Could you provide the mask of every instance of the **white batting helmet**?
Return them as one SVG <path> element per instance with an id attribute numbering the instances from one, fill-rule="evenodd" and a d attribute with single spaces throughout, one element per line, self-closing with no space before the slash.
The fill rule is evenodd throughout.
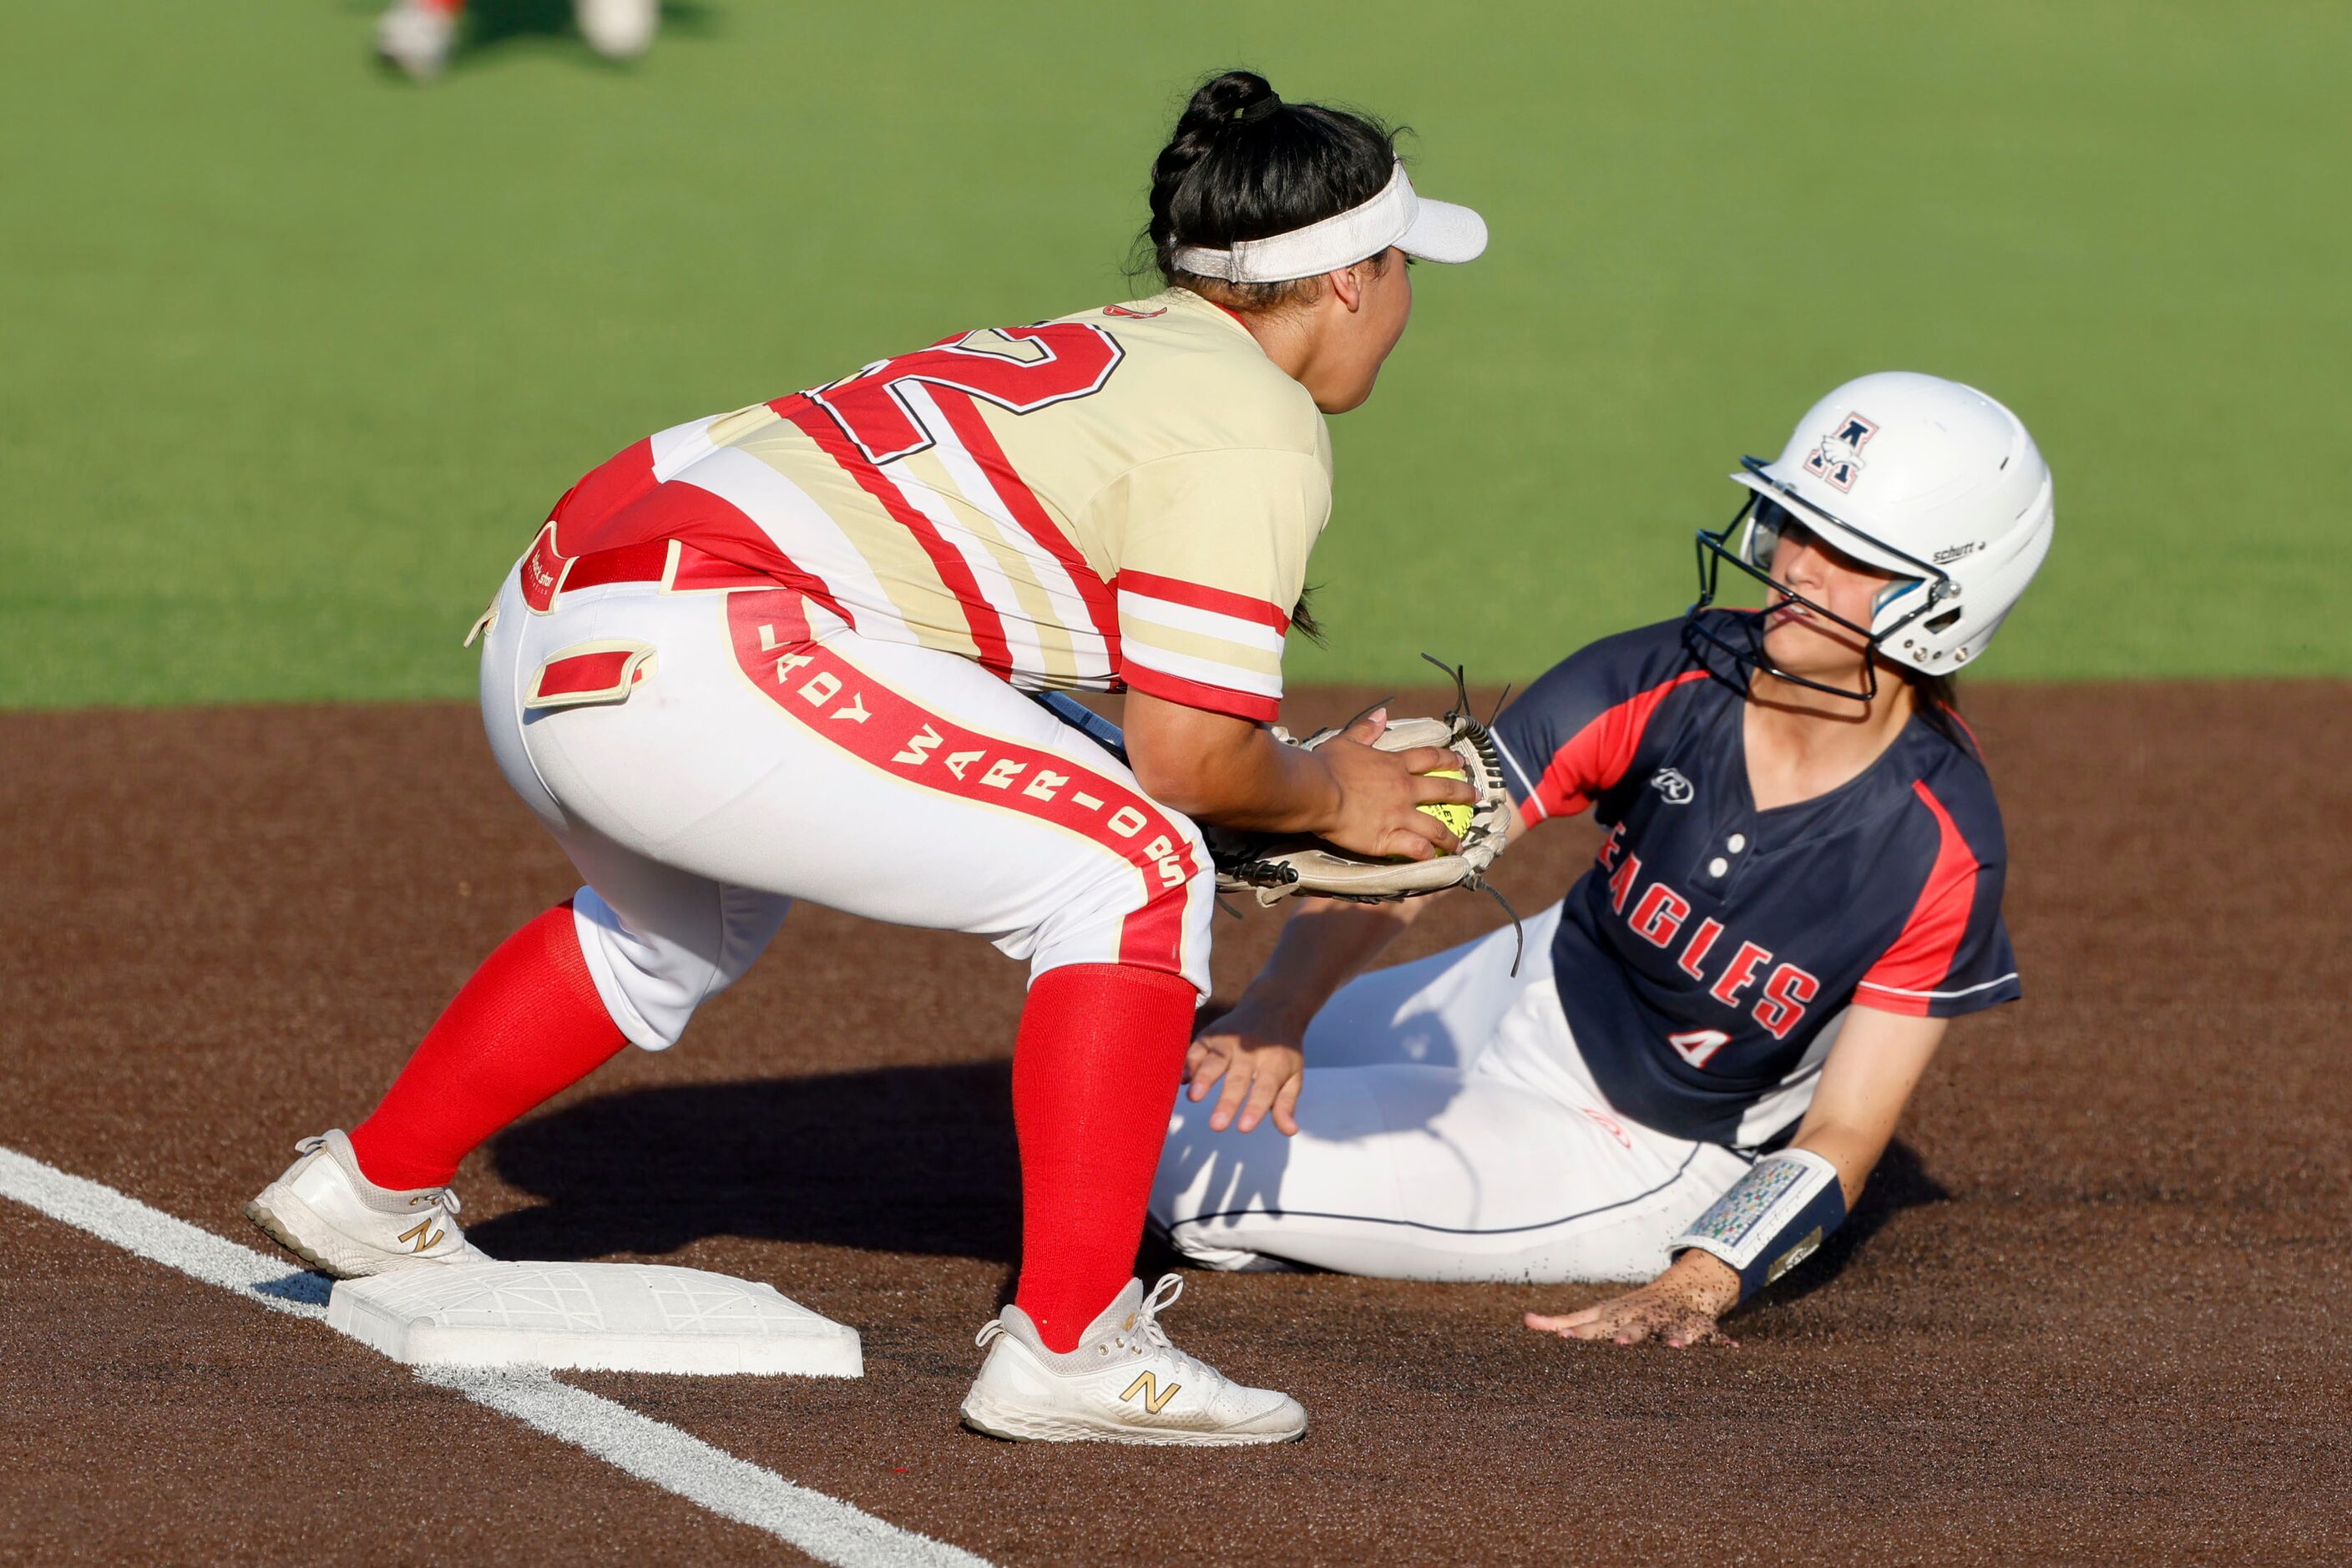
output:
<path id="1" fill-rule="evenodd" d="M 1768 574 L 1782 510 L 1836 550 L 1898 577 L 1877 596 L 1868 634 L 1885 658 L 1929 673 L 1948 673 L 1979 655 L 2042 563 L 2053 533 L 2053 481 L 2047 466 L 2023 424 L 2004 405 L 1965 384 L 1914 372 L 1868 374 L 1837 388 L 1805 414 L 1776 462 L 1747 458 L 1732 479 L 1757 493 L 1735 538 L 1722 541 L 1729 553 Z"/>

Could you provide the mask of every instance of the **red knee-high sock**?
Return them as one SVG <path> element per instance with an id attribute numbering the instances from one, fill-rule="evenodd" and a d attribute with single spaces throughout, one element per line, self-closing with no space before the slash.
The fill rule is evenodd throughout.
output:
<path id="1" fill-rule="evenodd" d="M 1177 975 L 1125 965 L 1088 964 L 1054 968 L 1032 984 L 1014 1050 L 1013 1093 L 1023 1181 L 1024 1240 L 1016 1302 L 1034 1321 L 1047 1347 L 1060 1352 L 1075 1348 L 1084 1329 L 1129 1279 L 1192 1029 L 1198 993 Z"/>
<path id="2" fill-rule="evenodd" d="M 580 947 L 570 900 L 527 923 L 487 959 L 440 1016 L 372 1116 L 350 1132 L 354 1153 L 369 1181 L 396 1189 L 447 1184 L 463 1157 L 497 1131 L 609 1059 L 627 1042 L 596 992 Z"/>

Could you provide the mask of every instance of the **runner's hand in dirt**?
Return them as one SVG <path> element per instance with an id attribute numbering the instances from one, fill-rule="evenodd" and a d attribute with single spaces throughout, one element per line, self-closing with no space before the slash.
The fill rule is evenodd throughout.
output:
<path id="1" fill-rule="evenodd" d="M 1675 1348 L 1708 1343 L 1737 1345 L 1717 1327 L 1717 1320 L 1739 1300 L 1739 1277 L 1718 1260 L 1701 1251 L 1684 1252 L 1657 1279 L 1633 1290 L 1567 1315 L 1524 1314 L 1525 1327 L 1566 1338 L 1632 1345 L 1655 1340 Z"/>
<path id="2" fill-rule="evenodd" d="M 1296 1106 L 1303 1082 L 1302 1029 L 1288 1026 L 1261 1013 L 1245 1001 L 1192 1043 L 1186 1063 L 1189 1097 L 1195 1104 L 1204 1100 L 1222 1075 L 1224 1087 L 1210 1117 L 1210 1129 L 1221 1132 L 1236 1124 L 1240 1132 L 1251 1132 L 1269 1112 L 1284 1135 L 1297 1134 Z"/>

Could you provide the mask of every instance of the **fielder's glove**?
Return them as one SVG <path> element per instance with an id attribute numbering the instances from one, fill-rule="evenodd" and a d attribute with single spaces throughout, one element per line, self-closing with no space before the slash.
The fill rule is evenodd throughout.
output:
<path id="1" fill-rule="evenodd" d="M 1253 891 L 1264 906 L 1291 896 L 1316 896 L 1372 902 L 1395 900 L 1462 886 L 1476 889 L 1505 845 L 1510 805 L 1497 751 L 1487 728 L 1467 713 L 1465 703 L 1443 719 L 1419 718 L 1391 721 L 1372 745 L 1387 752 L 1425 746 L 1444 747 L 1454 753 L 1459 770 L 1478 793 L 1468 827 L 1460 834 L 1461 850 L 1427 860 L 1368 858 L 1312 837 L 1244 833 L 1213 826 L 1204 829 L 1222 892 Z M 1298 742 L 1277 729 L 1276 738 L 1312 751 L 1342 732 L 1331 728 Z"/>

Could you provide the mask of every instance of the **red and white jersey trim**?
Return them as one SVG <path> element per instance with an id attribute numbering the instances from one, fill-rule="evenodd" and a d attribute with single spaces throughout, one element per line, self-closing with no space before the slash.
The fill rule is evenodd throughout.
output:
<path id="1" fill-rule="evenodd" d="M 1021 557 L 1068 637 L 1078 682 L 1106 689 L 1116 680 L 1116 662 L 1109 641 L 1090 625 L 1090 610 L 1071 569 L 1016 519 L 1010 505 L 957 433 L 958 423 L 927 385 L 910 383 L 900 393 L 935 438 L 929 451 L 947 471 L 960 500 L 990 520 L 1003 542 Z M 966 562 L 987 601 L 1002 621 L 1016 674 L 1046 668 L 1037 623 L 988 542 L 961 522 L 948 499 L 913 476 L 904 465 L 891 463 L 878 469 L 909 504 L 921 511 Z"/>
<path id="2" fill-rule="evenodd" d="M 1130 685 L 1150 694 L 1258 721 L 1275 717 L 1282 690 L 1279 662 L 1289 621 L 1286 612 L 1267 602 L 1158 574 L 1129 570 L 1117 580 L 1117 604 L 1122 629 L 1122 649 Z M 1218 657 L 1226 648 L 1235 657 Z"/>
<path id="3" fill-rule="evenodd" d="M 1263 622 L 1146 594 L 1129 586 L 1130 578 L 1122 578 L 1118 596 L 1122 615 L 1142 623 L 1178 629 L 1255 648 L 1278 657 L 1285 644 L 1282 632 Z"/>
<path id="4" fill-rule="evenodd" d="M 1154 670 L 1192 683 L 1228 691 L 1239 698 L 1253 698 L 1276 703 L 1281 694 L 1281 681 L 1236 666 L 1158 648 L 1130 635 L 1125 646 L 1131 678 L 1137 668 Z"/>
<path id="5" fill-rule="evenodd" d="M 1127 683 L 1196 707 L 1265 719 L 1279 698 L 1282 644 L 1301 568 L 1330 506 L 1328 440 L 1310 397 L 1216 308 L 1180 292 L 1148 310 L 1122 310 L 1129 342 L 1096 321 L 1067 320 L 955 338 L 880 362 L 827 385 L 671 426 L 627 447 L 580 480 L 558 505 L 562 550 L 577 559 L 672 538 L 812 597 L 874 642 L 925 646 L 967 658 L 1017 686 L 1116 689 Z"/>
<path id="6" fill-rule="evenodd" d="M 910 396 L 936 416 L 937 439 L 931 450 L 947 470 L 961 499 L 991 520 L 1003 539 L 1028 563 L 1058 617 L 1068 629 L 1083 672 L 1091 678 L 1109 679 L 1116 664 L 1111 640 L 1092 622 L 1095 616 L 1085 592 L 1075 571 L 1030 524 L 1024 524 L 978 457 L 961 438 L 961 430 L 980 418 L 966 397 L 961 409 L 950 408 L 926 386 L 910 387 Z M 1033 498 L 1026 498 L 1045 528 L 1052 526 Z M 1101 597 L 1100 579 L 1088 573 L 1097 598 Z M 1006 469 L 1011 484 L 1020 481 Z"/>
<path id="7" fill-rule="evenodd" d="M 772 466 L 738 448 L 721 447 L 706 451 L 678 482 L 704 489 L 724 500 L 753 522 L 793 563 L 817 579 L 848 615 L 858 634 L 888 642 L 915 643 L 921 641 L 897 611 L 866 556 L 854 544 L 836 521 L 793 481 Z"/>

